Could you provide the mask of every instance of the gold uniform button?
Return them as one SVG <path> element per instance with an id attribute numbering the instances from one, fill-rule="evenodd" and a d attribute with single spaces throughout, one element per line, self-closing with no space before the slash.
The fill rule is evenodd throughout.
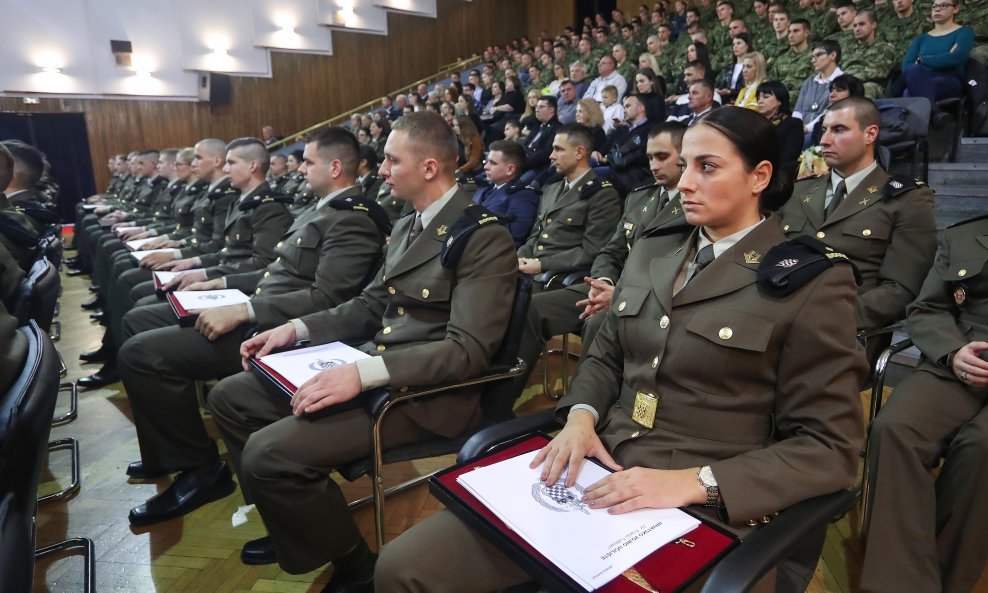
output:
<path id="1" fill-rule="evenodd" d="M 827 235 L 822 231 L 820 231 L 816 233 L 816 237 L 820 239 L 822 239 Z"/>
<path id="2" fill-rule="evenodd" d="M 546 220 L 546 224 L 550 224 L 552 223 L 552 219 L 550 218 Z"/>
<path id="3" fill-rule="evenodd" d="M 572 218 L 568 217 L 566 220 L 567 223 L 571 223 L 572 222 Z"/>
<path id="4" fill-rule="evenodd" d="M 548 233 L 543 233 L 542 236 L 542 238 L 546 239 L 550 237 L 549 236 Z"/>
<path id="5" fill-rule="evenodd" d="M 963 277 L 966 276 L 967 272 L 967 270 L 965 269 L 960 269 L 957 274 L 959 277 Z"/>
<path id="6" fill-rule="evenodd" d="M 537 247 L 538 251 L 542 251 L 544 250 L 544 246 L 540 245 Z"/>
<path id="7" fill-rule="evenodd" d="M 382 331 L 383 334 L 386 335 L 390 334 L 392 330 L 391 331 L 391 327 L 384 327 Z"/>
<path id="8" fill-rule="evenodd" d="M 200 221 L 202 222 L 206 222 L 206 217 L 201 217 Z"/>
<path id="9" fill-rule="evenodd" d="M 423 289 L 421 292 L 422 298 L 428 298 L 430 293 L 428 289 Z"/>
<path id="10" fill-rule="evenodd" d="M 728 327 L 723 327 L 719 332 L 719 337 L 723 340 L 728 340 L 732 338 L 733 334 L 733 330 Z"/>
<path id="11" fill-rule="evenodd" d="M 660 319 L 659 324 L 660 328 L 662 329 L 666 329 L 668 328 L 670 324 L 670 320 L 668 316 L 663 315 Z"/>
<path id="12" fill-rule="evenodd" d="M 280 262 L 282 259 L 282 257 L 280 256 L 276 258 L 276 262 Z"/>
<path id="13" fill-rule="evenodd" d="M 405 313 L 405 311 L 403 307 L 399 306 L 397 310 L 397 314 L 402 317 Z"/>
<path id="14" fill-rule="evenodd" d="M 261 288 L 257 288 L 255 292 L 255 294 L 260 294 L 261 292 Z"/>
<path id="15" fill-rule="evenodd" d="M 862 235 L 866 237 L 870 236 L 872 233 L 873 232 L 869 229 L 865 229 L 862 231 Z"/>
<path id="16" fill-rule="evenodd" d="M 783 230 L 785 231 L 789 231 L 790 227 L 791 226 L 787 224 L 783 226 Z"/>
<path id="17" fill-rule="evenodd" d="M 296 244 L 299 245 L 301 244 L 301 237 L 297 238 Z"/>
<path id="18" fill-rule="evenodd" d="M 264 274 L 264 278 L 266 278 L 270 277 L 270 272 L 267 272 L 267 270 Z"/>
<path id="19" fill-rule="evenodd" d="M 395 295 L 396 293 L 396 291 L 394 287 L 393 286 L 389 286 L 387 290 L 390 295 Z"/>
<path id="20" fill-rule="evenodd" d="M 377 346 L 377 350 L 380 352 L 381 352 L 385 351 L 386 347 L 384 346 L 386 345 L 380 344 Z"/>
<path id="21" fill-rule="evenodd" d="M 651 366 L 651 368 L 656 369 L 658 365 L 659 361 L 659 357 L 657 355 L 653 360 Z"/>
<path id="22" fill-rule="evenodd" d="M 618 309 L 618 311 L 624 311 L 626 307 L 627 303 L 624 301 L 623 301 L 619 304 Z"/>
<path id="23" fill-rule="evenodd" d="M 192 233 L 197 232 L 197 229 L 194 225 L 191 229 Z"/>
<path id="24" fill-rule="evenodd" d="M 283 246 L 283 242 L 279 241 L 276 246 L 277 247 L 281 247 Z"/>

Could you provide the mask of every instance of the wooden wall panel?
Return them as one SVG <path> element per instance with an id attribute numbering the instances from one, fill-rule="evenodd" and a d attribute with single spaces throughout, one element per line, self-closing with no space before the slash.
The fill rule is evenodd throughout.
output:
<path id="1" fill-rule="evenodd" d="M 502 44 L 527 32 L 527 2 L 523 0 L 437 0 L 437 19 L 391 13 L 388 18 L 389 36 L 382 36 L 333 31 L 334 56 L 272 53 L 272 79 L 237 77 L 232 79 L 232 100 L 229 105 L 212 107 L 206 103 L 167 101 L 91 99 L 42 99 L 38 105 L 25 105 L 20 98 L 0 97 L 0 111 L 37 112 L 85 112 L 98 190 L 108 182 L 105 160 L 112 154 L 147 147 L 187 146 L 204 137 L 230 138 L 260 134 L 261 125 L 269 124 L 287 135 L 378 97 L 394 89 L 436 73 L 438 67 L 480 51 L 488 44 Z"/>
<path id="2" fill-rule="evenodd" d="M 576 18 L 576 0 L 529 0 L 527 7 L 528 35 L 534 41 L 542 31 L 546 31 L 553 37 L 561 33 L 565 27 L 574 25 Z"/>

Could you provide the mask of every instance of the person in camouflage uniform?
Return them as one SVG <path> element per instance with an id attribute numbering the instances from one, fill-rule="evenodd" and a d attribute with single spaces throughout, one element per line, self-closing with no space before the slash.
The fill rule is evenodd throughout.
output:
<path id="1" fill-rule="evenodd" d="M 751 12 L 745 18 L 746 25 L 760 51 L 764 43 L 775 36 L 773 31 L 771 19 L 768 13 L 768 4 L 767 0 L 754 0 Z"/>
<path id="2" fill-rule="evenodd" d="M 810 21 L 812 30 L 815 37 L 819 39 L 827 38 L 839 28 L 835 12 L 830 10 L 828 0 L 813 0 L 810 10 L 806 14 L 805 18 Z"/>
<path id="3" fill-rule="evenodd" d="M 616 62 L 616 71 L 626 80 L 628 90 L 635 89 L 634 80 L 638 70 L 635 63 L 630 59 L 627 50 L 623 44 L 619 43 L 613 46 L 612 51 L 612 56 Z"/>
<path id="4" fill-rule="evenodd" d="M 836 12 L 836 18 L 839 29 L 829 37 L 840 43 L 842 47 L 846 47 L 854 41 L 853 28 L 854 19 L 858 11 L 858 7 L 850 0 L 843 0 L 837 5 Z"/>
<path id="5" fill-rule="evenodd" d="M 718 19 L 707 31 L 712 64 L 717 70 L 732 61 L 730 24 L 734 19 L 735 8 L 733 3 L 729 0 L 718 0 L 716 11 Z"/>
<path id="6" fill-rule="evenodd" d="M 790 45 L 788 35 L 788 31 L 791 24 L 789 12 L 785 8 L 777 11 L 772 15 L 773 29 L 773 35 L 770 40 L 761 44 L 756 40 L 756 46 L 759 50 L 766 58 L 767 64 L 770 69 L 774 66 L 775 59 L 789 50 Z"/>
<path id="7" fill-rule="evenodd" d="M 919 9 L 919 7 L 914 5 L 914 0 L 893 0 L 894 12 L 888 17 L 881 20 L 880 31 L 882 38 L 895 48 L 897 59 L 901 59 L 905 54 L 912 40 L 927 30 L 928 26 L 927 19 Z"/>
<path id="8" fill-rule="evenodd" d="M 789 50 L 776 58 L 773 63 L 769 75 L 770 79 L 780 80 L 790 92 L 791 101 L 795 101 L 798 97 L 803 81 L 814 74 L 810 58 L 810 48 L 808 42 L 811 30 L 808 22 L 804 19 L 796 19 L 789 26 L 789 38 L 790 46 Z"/>
<path id="9" fill-rule="evenodd" d="M 854 76 L 865 83 L 865 90 L 867 98 L 874 99 L 883 95 L 884 88 L 891 72 L 898 61 L 895 49 L 892 45 L 877 37 L 878 20 L 875 12 L 870 10 L 862 10 L 856 16 L 853 23 L 855 41 L 843 46 L 842 68 L 845 72 Z"/>
<path id="10" fill-rule="evenodd" d="M 637 58 L 637 56 L 644 52 L 644 45 L 639 43 L 634 34 L 634 28 L 632 24 L 627 23 L 621 26 L 621 39 L 617 42 L 623 45 L 628 55 Z"/>

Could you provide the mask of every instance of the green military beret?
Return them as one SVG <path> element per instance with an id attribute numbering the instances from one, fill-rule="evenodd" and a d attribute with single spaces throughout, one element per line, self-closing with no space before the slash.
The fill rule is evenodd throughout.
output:
<path id="1" fill-rule="evenodd" d="M 329 202 L 329 206 L 337 210 L 348 210 L 366 213 L 371 219 L 384 236 L 390 235 L 392 228 L 389 216 L 382 206 L 373 200 L 367 199 L 361 196 L 354 196 L 341 199 L 334 199 Z"/>
<path id="2" fill-rule="evenodd" d="M 925 185 L 923 181 L 900 175 L 895 175 L 890 177 L 885 186 L 883 192 L 886 197 L 894 198 Z"/>
<path id="3" fill-rule="evenodd" d="M 471 234 L 482 227 L 502 223 L 499 217 L 479 204 L 470 204 L 464 211 L 448 231 L 448 235 L 440 256 L 441 265 L 446 268 L 454 268 L 465 249 Z"/>
<path id="4" fill-rule="evenodd" d="M 845 254 L 836 251 L 828 245 L 810 236 L 800 236 L 794 239 L 778 244 L 769 250 L 759 267 L 757 273 L 757 282 L 762 292 L 774 297 L 783 297 L 793 293 L 824 271 L 836 264 L 851 264 L 857 284 L 861 284 L 861 276 L 857 268 Z"/>

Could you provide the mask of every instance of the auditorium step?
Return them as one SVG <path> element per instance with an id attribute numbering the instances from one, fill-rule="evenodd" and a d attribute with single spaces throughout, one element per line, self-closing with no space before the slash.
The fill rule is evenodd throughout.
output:
<path id="1" fill-rule="evenodd" d="M 988 163 L 988 137 L 979 137 L 975 138 L 962 138 L 957 160 L 961 163 Z"/>
<path id="2" fill-rule="evenodd" d="M 982 162 L 931 163 L 929 170 L 928 184 L 933 187 L 950 186 L 984 186 L 988 189 L 988 159 Z M 982 149 L 988 153 L 988 144 Z"/>
<path id="3" fill-rule="evenodd" d="M 936 193 L 934 212 L 938 228 L 942 229 L 957 222 L 988 213 L 988 183 L 978 185 L 930 185 Z"/>

